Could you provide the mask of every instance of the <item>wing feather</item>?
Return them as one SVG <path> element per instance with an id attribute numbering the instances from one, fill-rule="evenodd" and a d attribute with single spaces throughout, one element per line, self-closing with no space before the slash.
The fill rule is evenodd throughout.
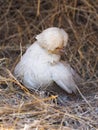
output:
<path id="1" fill-rule="evenodd" d="M 69 64 L 67 64 L 59 62 L 59 63 L 53 66 L 52 67 L 52 71 L 51 69 L 52 73 L 52 77 L 54 82 L 61 87 L 61 88 L 69 93 L 76 92 L 76 90 L 77 86 L 74 79 L 75 77 L 75 71 L 71 68 Z"/>

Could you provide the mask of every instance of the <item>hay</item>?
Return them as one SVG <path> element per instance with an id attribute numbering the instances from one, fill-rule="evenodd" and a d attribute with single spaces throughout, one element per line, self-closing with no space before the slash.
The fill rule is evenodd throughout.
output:
<path id="1" fill-rule="evenodd" d="M 82 130 L 88 129 L 97 130 L 98 128 L 98 1 L 86 0 L 50 0 L 35 0 L 31 1 L 23 0 L 25 1 L 11 0 L 0 0 L 0 100 L 0 129 L 3 130 L 9 129 L 8 130 L 20 129 L 23 130 L 36 130 L 34 129 L 43 130 L 69 130 L 73 129 Z M 69 36 L 69 41 L 68 45 L 65 49 L 65 53 L 62 58 L 68 61 L 75 70 L 80 74 L 84 81 L 80 89 L 85 99 L 79 99 L 68 102 L 64 108 L 64 106 L 60 106 L 53 102 L 53 100 L 56 100 L 56 96 L 44 97 L 40 97 L 36 94 L 32 94 L 12 76 L 13 70 L 21 54 L 21 52 L 24 53 L 27 47 L 35 41 L 34 37 L 46 28 L 50 27 L 53 26 L 64 28 L 68 32 Z M 91 107 L 87 104 L 90 103 Z"/>

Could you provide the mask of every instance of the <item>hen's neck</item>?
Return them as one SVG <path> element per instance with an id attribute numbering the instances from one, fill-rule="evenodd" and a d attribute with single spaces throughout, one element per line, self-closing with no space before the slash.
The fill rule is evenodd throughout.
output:
<path id="1" fill-rule="evenodd" d="M 41 51 L 44 55 L 45 57 L 45 54 L 47 58 L 52 64 L 56 63 L 60 61 L 61 56 L 56 54 L 51 53 L 47 50 L 44 48 L 42 48 L 37 42 L 37 44 L 41 50 Z"/>

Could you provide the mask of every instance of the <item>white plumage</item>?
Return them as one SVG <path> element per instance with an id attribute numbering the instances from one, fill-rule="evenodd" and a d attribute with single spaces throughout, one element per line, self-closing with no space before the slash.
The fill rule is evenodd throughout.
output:
<path id="1" fill-rule="evenodd" d="M 16 66 L 14 71 L 15 77 L 21 79 L 23 83 L 27 88 L 37 90 L 40 88 L 42 88 L 46 87 L 50 85 L 54 82 L 61 87 L 61 88 L 69 93 L 75 92 L 77 86 L 74 80 L 73 74 L 74 76 L 75 74 L 74 70 L 70 67 L 70 65 L 65 62 L 60 60 L 60 53 L 61 49 L 67 45 L 68 39 L 68 34 L 62 29 L 54 27 L 52 27 L 43 31 L 43 32 L 36 36 L 36 38 L 37 40 L 30 46 L 22 57 L 20 61 Z"/>

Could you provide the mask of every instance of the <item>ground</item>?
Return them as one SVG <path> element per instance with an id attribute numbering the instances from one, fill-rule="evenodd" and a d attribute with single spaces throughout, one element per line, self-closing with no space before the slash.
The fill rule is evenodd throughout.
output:
<path id="1" fill-rule="evenodd" d="M 23 0 L 25 1 L 11 0 L 0 0 L 0 130 L 62 130 L 98 130 L 98 1 L 86 0 L 50 0 L 47 1 L 43 0 L 35 0 L 31 1 Z M 16 64 L 19 60 L 21 54 L 25 52 L 26 48 L 35 41 L 35 36 L 45 29 L 53 26 L 60 27 L 64 29 L 69 35 L 69 39 L 68 44 L 62 57 L 63 60 L 67 60 L 70 64 L 77 72 L 83 80 L 82 84 L 79 86 L 79 90 L 78 95 L 80 96 L 74 95 L 78 98 L 74 98 L 70 101 L 66 102 L 66 106 L 57 104 L 57 95 L 53 95 L 44 97 L 37 94 L 31 92 L 24 87 L 21 83 L 17 81 L 13 75 L 13 71 Z M 70 97 L 73 95 L 69 95 Z"/>

